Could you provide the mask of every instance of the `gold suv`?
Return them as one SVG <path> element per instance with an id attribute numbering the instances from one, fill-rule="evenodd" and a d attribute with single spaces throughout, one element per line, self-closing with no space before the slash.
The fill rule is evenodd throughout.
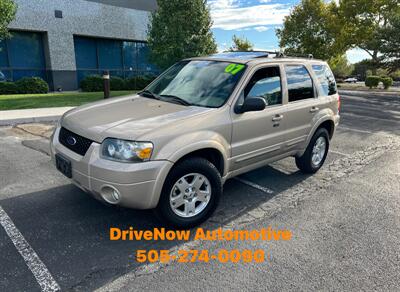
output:
<path id="1" fill-rule="evenodd" d="M 224 182 L 228 179 L 286 157 L 292 156 L 296 157 L 296 164 L 303 172 L 314 173 L 324 164 L 329 148 L 329 143 L 338 124 L 340 102 L 334 77 L 327 63 L 309 58 L 272 57 L 264 52 L 227 53 L 206 57 L 187 59 L 175 64 L 163 73 L 144 90 L 136 95 L 110 99 L 75 108 L 63 116 L 53 135 L 51 144 L 52 156 L 57 169 L 71 179 L 73 183 L 96 198 L 111 204 L 140 209 L 154 209 L 164 222 L 180 228 L 192 227 L 202 222 L 210 216 L 216 208 L 222 193 Z"/>

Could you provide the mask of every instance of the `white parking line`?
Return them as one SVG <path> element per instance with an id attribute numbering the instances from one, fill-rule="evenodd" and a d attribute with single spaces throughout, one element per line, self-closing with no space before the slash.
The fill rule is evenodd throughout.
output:
<path id="1" fill-rule="evenodd" d="M 234 179 L 240 182 L 256 189 L 260 190 L 265 193 L 269 194 L 273 194 L 274 192 L 274 191 L 266 187 L 264 187 L 250 181 L 237 177 L 234 178 Z"/>
<path id="2" fill-rule="evenodd" d="M 61 290 L 59 285 L 54 279 L 50 273 L 47 268 L 17 228 L 11 219 L 0 205 L 0 223 L 6 232 L 16 248 L 23 258 L 26 264 L 33 274 L 41 288 L 42 291 L 57 291 Z"/>
<path id="3" fill-rule="evenodd" d="M 348 154 L 337 151 L 333 150 L 329 150 L 329 152 L 340 155 L 348 157 L 350 155 Z"/>

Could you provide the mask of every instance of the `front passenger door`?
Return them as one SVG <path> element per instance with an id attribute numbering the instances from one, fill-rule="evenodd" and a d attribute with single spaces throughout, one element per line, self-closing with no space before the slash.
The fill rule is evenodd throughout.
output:
<path id="1" fill-rule="evenodd" d="M 256 70 L 242 92 L 238 102 L 239 105 L 248 97 L 263 97 L 266 103 L 266 107 L 263 111 L 247 112 L 238 114 L 232 113 L 233 128 L 231 145 L 232 149 L 232 165 L 231 170 L 238 170 L 242 168 L 248 168 L 252 165 L 262 162 L 280 154 L 284 151 L 283 143 L 284 141 L 284 130 L 281 124 L 285 116 L 284 106 L 282 102 L 282 92 L 280 66 L 270 66 Z"/>

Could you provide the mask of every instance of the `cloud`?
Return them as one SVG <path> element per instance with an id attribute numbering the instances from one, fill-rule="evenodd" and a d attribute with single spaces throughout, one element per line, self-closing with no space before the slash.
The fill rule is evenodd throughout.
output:
<path id="1" fill-rule="evenodd" d="M 240 2 L 239 0 L 209 0 L 208 3 L 213 10 L 216 9 L 224 9 L 229 8 L 238 7 L 238 6 Z"/>
<path id="2" fill-rule="evenodd" d="M 208 2 L 211 9 L 211 15 L 214 22 L 213 28 L 217 28 L 225 30 L 232 30 L 243 29 L 249 27 L 260 27 L 268 25 L 277 25 L 282 24 L 284 16 L 288 15 L 290 11 L 288 5 L 280 4 L 262 4 L 246 7 L 242 7 L 243 2 L 236 0 L 213 0 Z"/>
<path id="3" fill-rule="evenodd" d="M 255 29 L 255 30 L 259 32 L 263 32 L 269 30 L 269 28 L 265 26 L 258 26 L 253 28 Z"/>

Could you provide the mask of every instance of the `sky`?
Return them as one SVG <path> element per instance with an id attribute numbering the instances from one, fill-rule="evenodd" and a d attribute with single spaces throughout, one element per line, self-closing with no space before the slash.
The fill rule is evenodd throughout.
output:
<path id="1" fill-rule="evenodd" d="M 235 35 L 247 38 L 254 46 L 254 49 L 267 50 L 272 50 L 279 49 L 278 40 L 275 33 L 275 29 L 282 26 L 284 16 L 288 15 L 292 7 L 301 1 L 299 0 L 208 0 L 211 10 L 211 15 L 214 23 L 212 29 L 217 42 L 219 51 L 223 51 L 229 48 L 232 44 L 232 36 Z M 369 57 L 367 53 L 359 49 L 352 49 L 347 52 L 347 56 L 350 63 L 355 63 Z"/>

